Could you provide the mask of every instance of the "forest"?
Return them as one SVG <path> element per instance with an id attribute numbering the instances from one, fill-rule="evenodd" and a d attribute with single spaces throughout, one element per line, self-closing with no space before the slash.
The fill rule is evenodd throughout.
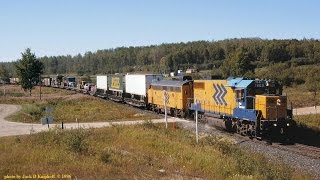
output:
<path id="1" fill-rule="evenodd" d="M 44 65 L 44 75 L 61 74 L 67 74 L 88 75 L 139 72 L 151 72 L 168 73 L 179 69 L 184 70 L 188 68 L 194 68 L 201 71 L 205 70 L 209 75 L 218 76 L 225 78 L 231 76 L 243 76 L 251 78 L 266 78 L 280 81 L 284 85 L 299 84 L 304 83 L 313 77 L 320 71 L 318 64 L 320 63 L 320 41 L 315 39 L 306 39 L 298 40 L 294 39 L 280 40 L 269 40 L 257 38 L 244 38 L 240 39 L 229 39 L 217 41 L 197 41 L 182 43 L 173 43 L 147 46 L 127 47 L 120 47 L 112 49 L 97 50 L 96 52 L 88 52 L 74 56 L 68 55 L 61 56 L 37 57 Z M 4 71 L 11 76 L 15 76 L 15 62 L 0 63 L 0 75 Z"/>

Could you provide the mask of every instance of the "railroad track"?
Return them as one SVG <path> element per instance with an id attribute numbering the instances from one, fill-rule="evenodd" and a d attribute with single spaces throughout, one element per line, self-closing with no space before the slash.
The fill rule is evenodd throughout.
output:
<path id="1" fill-rule="evenodd" d="M 320 159 L 320 148 L 312 146 L 304 145 L 305 144 L 301 144 L 295 143 L 297 144 L 289 145 L 282 145 L 276 144 L 274 145 L 278 147 L 277 148 L 290 151 L 290 152 L 294 152 L 294 153 L 310 157 L 316 159 Z"/>
<path id="2" fill-rule="evenodd" d="M 296 154 L 309 157 L 315 159 L 320 159 L 320 148 L 318 147 L 310 146 L 302 144 L 297 143 L 291 144 L 285 144 L 278 142 L 274 142 L 270 143 L 269 141 L 260 140 L 256 139 L 249 139 L 249 137 L 243 136 L 239 134 L 232 134 L 231 137 L 235 137 L 240 139 L 242 140 L 238 142 L 241 143 L 248 141 L 252 141 L 252 142 L 261 144 L 282 150 L 290 152 Z"/>

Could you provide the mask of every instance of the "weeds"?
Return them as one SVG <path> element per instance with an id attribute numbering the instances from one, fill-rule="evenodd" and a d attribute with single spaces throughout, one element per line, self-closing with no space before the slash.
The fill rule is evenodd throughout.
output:
<path id="1" fill-rule="evenodd" d="M 150 120 L 146 120 L 142 123 L 142 127 L 150 129 L 157 129 L 157 126 Z"/>
<path id="2" fill-rule="evenodd" d="M 71 174 L 73 178 L 88 179 L 102 179 L 108 177 L 108 179 L 128 179 L 132 178 L 141 179 L 146 178 L 150 179 L 169 178 L 191 179 L 197 177 L 205 179 L 245 179 L 249 178 L 256 179 L 290 179 L 296 176 L 295 178 L 306 178 L 301 174 L 294 174 L 292 170 L 285 165 L 269 162 L 261 156 L 245 151 L 239 149 L 227 140 L 213 136 L 201 138 L 198 145 L 194 145 L 194 136 L 191 132 L 181 129 L 177 129 L 173 131 L 164 129 L 163 125 L 148 124 L 129 127 L 119 127 L 122 129 L 117 131 L 118 126 L 108 128 L 84 130 L 83 129 L 75 130 L 51 130 L 47 132 L 42 132 L 28 136 L 19 136 L 20 141 L 12 137 L 0 138 L 0 178 L 7 174 L 34 173 L 34 169 L 41 167 L 36 173 L 48 173 L 48 169 L 55 173 L 66 173 Z M 159 169 L 165 172 L 166 173 L 159 173 Z"/>
<path id="3" fill-rule="evenodd" d="M 22 111 L 8 117 L 9 120 L 19 122 L 32 123 L 40 123 L 40 119 L 46 115 L 46 107 L 52 107 L 53 112 L 49 114 L 54 117 L 54 123 L 66 122 L 75 122 L 77 118 L 78 122 L 86 122 L 109 121 L 115 121 L 122 120 L 120 121 L 139 119 L 139 120 L 144 119 L 153 119 L 158 118 L 158 116 L 151 114 L 146 113 L 141 116 L 133 116 L 139 112 L 139 110 L 129 107 L 123 107 L 122 105 L 112 102 L 108 102 L 91 97 L 82 97 L 82 96 L 75 99 L 51 99 L 43 102 L 39 101 L 32 103 L 33 100 L 26 104 L 22 105 Z"/>
<path id="4" fill-rule="evenodd" d="M 294 116 L 294 120 L 301 124 L 301 125 L 305 125 L 310 127 L 311 128 L 319 129 L 318 130 L 320 133 L 320 114 L 311 114 L 309 115 L 304 115 Z"/>
<path id="5" fill-rule="evenodd" d="M 107 164 L 111 162 L 111 154 L 110 149 L 108 149 L 103 151 L 102 151 L 100 155 L 100 160 L 103 162 Z"/>
<path id="6" fill-rule="evenodd" d="M 309 93 L 305 85 L 294 85 L 296 86 L 288 87 L 284 88 L 284 94 L 287 95 L 288 101 L 288 105 L 292 104 L 294 108 L 302 107 L 313 106 L 316 104 L 320 104 L 320 97 L 319 93 L 314 99 L 314 95 L 310 92 Z"/>
<path id="7" fill-rule="evenodd" d="M 13 140 L 15 140 L 15 143 L 21 143 L 21 139 L 18 137 L 17 137 Z"/>
<path id="8" fill-rule="evenodd" d="M 292 133 L 293 139 L 295 142 L 313 146 L 320 147 L 320 140 L 319 142 L 320 136 L 320 115 L 318 114 L 311 114 L 309 115 L 305 115 L 295 116 L 294 119 L 296 122 L 297 126 L 294 128 Z"/>
<path id="9" fill-rule="evenodd" d="M 64 133 L 64 142 L 66 146 L 66 149 L 72 152 L 83 154 L 85 154 L 88 152 L 89 146 L 87 142 L 87 139 L 89 135 L 89 131 L 83 129 L 79 129 L 77 130 L 71 131 L 68 133 Z"/>
<path id="10" fill-rule="evenodd" d="M 55 107 L 54 115 L 56 118 L 56 122 L 62 122 L 60 121 L 69 122 L 74 122 L 76 118 L 81 122 L 107 121 L 127 120 L 140 119 L 138 120 L 145 119 L 153 119 L 158 117 L 152 114 L 144 114 L 144 116 L 138 116 L 140 117 L 133 116 L 139 112 L 138 110 L 130 107 L 124 107 L 120 104 L 109 101 L 108 102 L 98 99 L 91 97 L 85 97 L 80 99 L 82 100 L 77 99 L 67 100 L 59 102 Z"/>

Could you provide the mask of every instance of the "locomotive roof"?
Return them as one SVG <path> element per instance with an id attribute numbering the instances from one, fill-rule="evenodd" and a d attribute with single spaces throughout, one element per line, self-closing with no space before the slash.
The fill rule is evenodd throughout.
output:
<path id="1" fill-rule="evenodd" d="M 243 80 L 241 81 L 234 87 L 239 88 L 245 88 L 249 86 L 254 80 Z"/>
<path id="2" fill-rule="evenodd" d="M 129 73 L 125 75 L 145 75 L 146 76 L 153 75 L 151 76 L 156 75 L 163 75 L 161 74 L 154 74 L 148 73 L 150 74 L 144 74 L 140 73 L 132 74 Z"/>
<path id="3" fill-rule="evenodd" d="M 237 78 L 233 79 L 232 78 L 229 82 L 228 80 L 227 86 L 231 87 L 240 88 L 245 88 L 249 86 L 254 80 L 244 80 L 241 78 Z"/>
<path id="4" fill-rule="evenodd" d="M 167 86 L 180 87 L 190 81 L 186 80 L 187 81 L 179 81 L 167 80 L 163 80 L 161 81 L 154 81 L 150 84 L 152 85 L 161 86 Z"/>

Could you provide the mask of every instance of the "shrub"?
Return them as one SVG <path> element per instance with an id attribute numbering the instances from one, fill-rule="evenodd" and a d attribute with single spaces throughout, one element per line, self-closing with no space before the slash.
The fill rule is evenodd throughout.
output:
<path id="1" fill-rule="evenodd" d="M 77 129 L 79 130 L 71 131 L 64 133 L 65 137 L 65 142 L 64 140 L 67 150 L 68 150 L 72 152 L 84 154 L 88 152 L 89 147 L 87 142 L 86 141 L 86 140 L 89 135 L 88 131 L 87 131 L 83 129 Z"/>
<path id="2" fill-rule="evenodd" d="M 111 159 L 112 151 L 109 149 L 102 151 L 100 155 L 100 160 L 105 163 L 110 163 L 111 161 Z"/>
<path id="3" fill-rule="evenodd" d="M 150 120 L 145 120 L 142 125 L 144 128 L 153 129 L 157 129 L 158 127 Z"/>

